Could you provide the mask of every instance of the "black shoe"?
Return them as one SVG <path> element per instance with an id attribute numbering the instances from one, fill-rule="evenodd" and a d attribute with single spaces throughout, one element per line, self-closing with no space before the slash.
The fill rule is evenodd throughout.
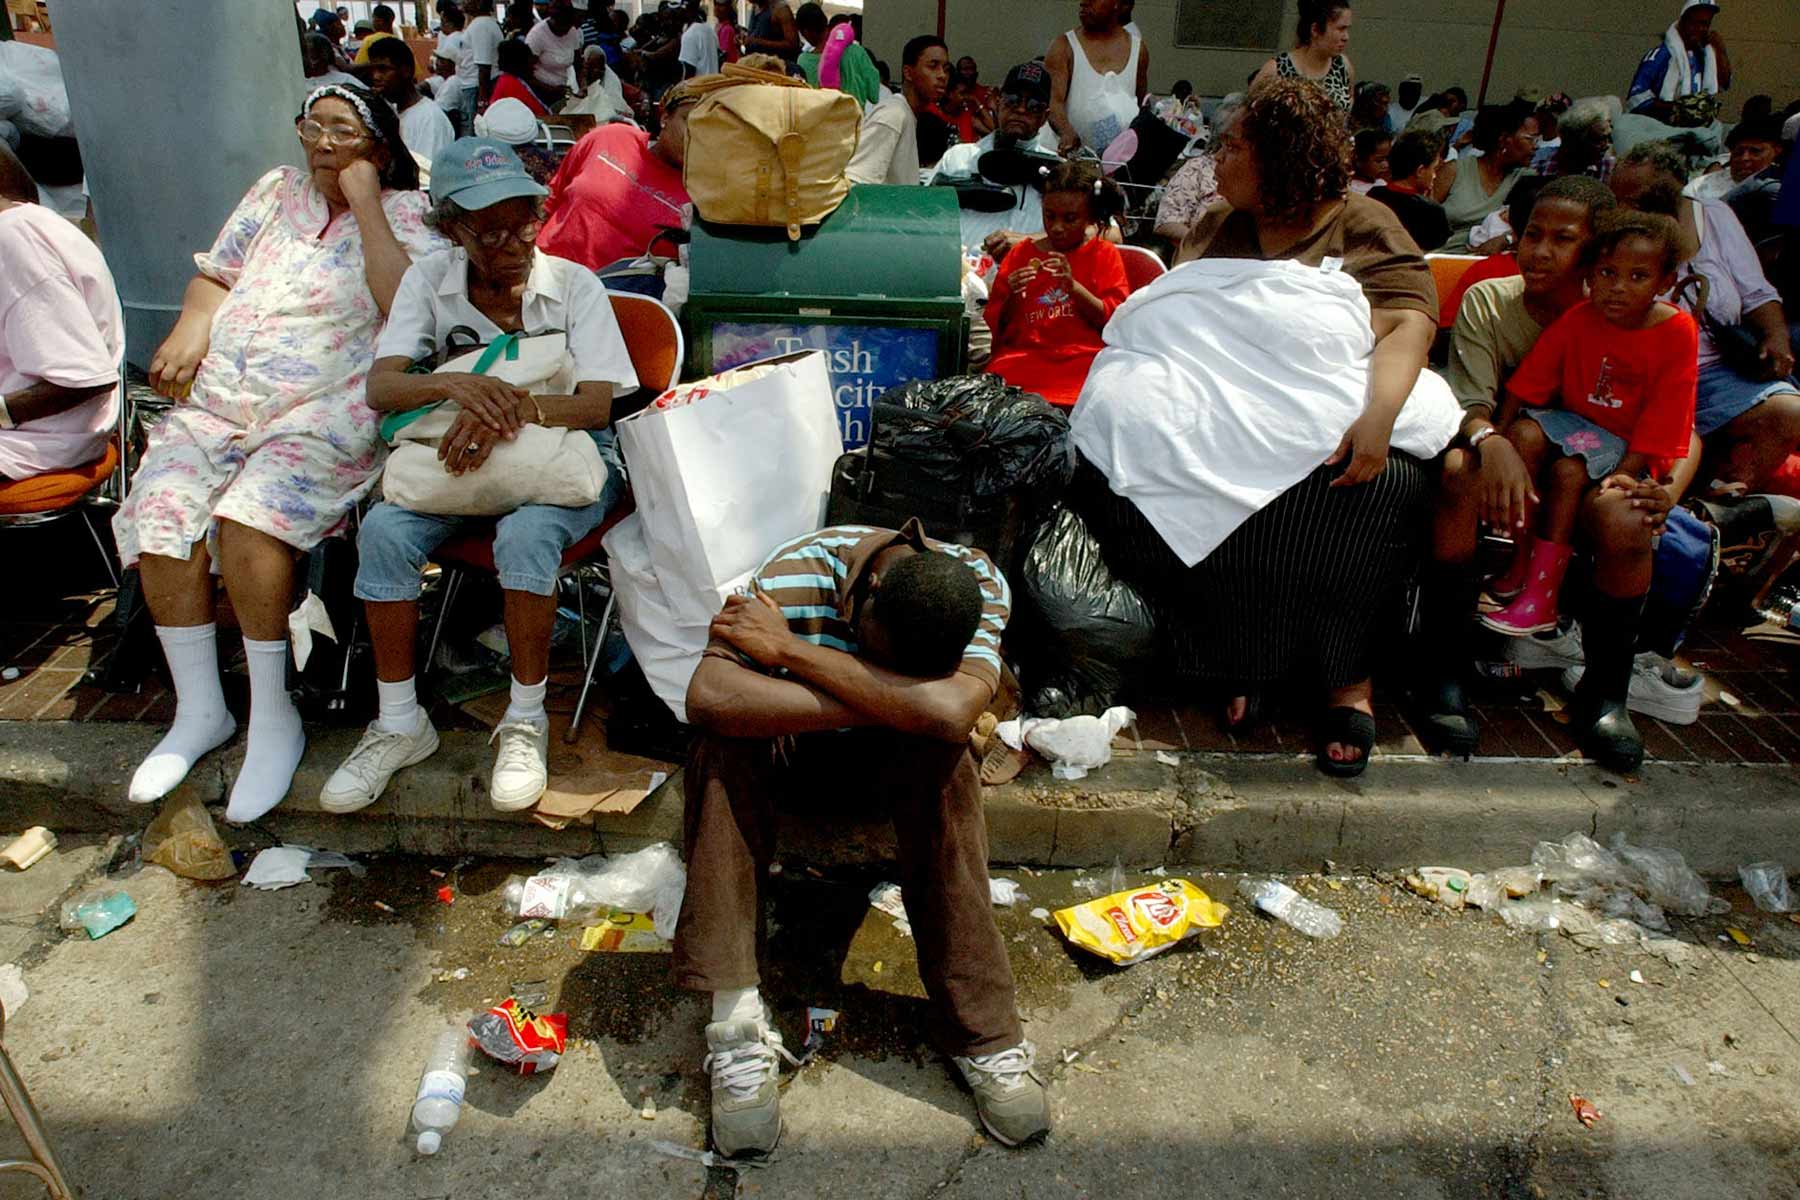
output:
<path id="1" fill-rule="evenodd" d="M 1451 678 L 1418 687 L 1413 694 L 1413 715 L 1415 730 L 1431 752 L 1466 758 L 1471 757 L 1479 742 L 1480 726 L 1470 709 L 1460 680 Z"/>
<path id="2" fill-rule="evenodd" d="M 1571 711 L 1571 727 L 1582 749 L 1599 765 L 1621 775 L 1640 768 L 1645 756 L 1644 745 L 1624 702 L 1608 699 L 1599 702 L 1591 707 L 1578 703 Z"/>

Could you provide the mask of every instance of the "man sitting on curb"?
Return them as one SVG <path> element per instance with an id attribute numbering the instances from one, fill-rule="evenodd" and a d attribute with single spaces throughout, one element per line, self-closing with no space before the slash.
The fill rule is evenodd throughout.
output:
<path id="1" fill-rule="evenodd" d="M 981 790 L 967 737 L 1000 680 L 999 642 L 1010 611 L 1010 590 L 1001 574 L 981 552 L 925 539 L 916 519 L 897 532 L 854 526 L 828 528 L 778 548 L 753 580 L 751 595 L 731 597 L 712 625 L 712 641 L 687 691 L 687 714 L 699 731 L 685 777 L 685 832 L 689 882 L 674 945 L 673 974 L 678 986 L 712 993 L 712 1021 L 706 1028 L 715 1144 L 724 1155 L 771 1152 L 781 1133 L 777 1076 L 785 1049 L 757 990 L 762 885 L 773 859 L 780 798 L 836 780 L 844 801 L 883 804 L 895 823 L 902 891 L 916 939 L 921 976 L 936 1013 L 938 1038 L 972 1089 L 983 1125 L 998 1141 L 1015 1146 L 1048 1132 L 1047 1101 L 1017 1015 L 1012 970 L 990 906 Z"/>

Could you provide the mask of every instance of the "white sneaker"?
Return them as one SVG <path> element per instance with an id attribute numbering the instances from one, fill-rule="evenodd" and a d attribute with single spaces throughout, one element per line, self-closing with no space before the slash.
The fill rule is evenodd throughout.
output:
<path id="1" fill-rule="evenodd" d="M 422 710 L 419 715 L 419 728 L 410 734 L 384 731 L 371 723 L 354 749 L 326 782 L 320 793 L 320 807 L 328 813 L 350 813 L 369 806 L 382 794 L 394 773 L 429 758 L 439 748 L 439 734 Z"/>
<path id="2" fill-rule="evenodd" d="M 731 1021 L 708 1024 L 705 1034 L 709 1052 L 702 1065 L 710 1074 L 713 1142 L 719 1152 L 728 1157 L 748 1154 L 763 1155 L 773 1152 L 781 1136 L 778 1078 L 782 1058 L 796 1066 L 801 1064 L 784 1047 L 782 1037 L 765 1022 Z"/>
<path id="3" fill-rule="evenodd" d="M 547 751 L 549 724 L 545 721 L 508 721 L 497 726 L 489 744 L 499 743 L 490 783 L 490 793 L 494 809 L 501 811 L 518 811 L 535 805 L 547 788 Z"/>
<path id="4" fill-rule="evenodd" d="M 1704 700 L 1704 679 L 1698 673 L 1687 671 L 1656 654 L 1645 652 L 1635 656 L 1627 703 L 1629 709 L 1671 724 L 1688 725 L 1695 723 Z M 1583 666 L 1571 666 L 1563 672 L 1562 681 L 1564 688 L 1572 693 L 1583 676 Z"/>
<path id="5" fill-rule="evenodd" d="M 1572 621 L 1549 631 L 1525 637 L 1510 638 L 1506 644 L 1506 658 L 1513 664 L 1525 669 L 1563 669 L 1580 666 L 1585 662 L 1579 626 Z"/>

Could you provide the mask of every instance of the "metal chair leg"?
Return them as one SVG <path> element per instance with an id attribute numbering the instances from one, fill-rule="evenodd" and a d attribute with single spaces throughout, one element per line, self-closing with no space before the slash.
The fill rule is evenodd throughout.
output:
<path id="1" fill-rule="evenodd" d="M 8 1054 L 0 1046 L 0 1096 L 19 1130 L 35 1162 L 11 1161 L 0 1163 L 0 1171 L 11 1170 L 23 1171 L 37 1177 L 44 1183 L 51 1200 L 73 1200 L 73 1195 L 50 1143 L 38 1113 Z"/>
<path id="2" fill-rule="evenodd" d="M 581 657 L 585 663 L 588 657 L 588 640 L 585 601 L 585 578 L 579 568 L 575 573 L 575 578 L 578 608 L 578 617 Z"/>
<path id="3" fill-rule="evenodd" d="M 115 591 L 120 585 L 120 577 L 115 563 L 113 554 L 109 551 L 94 524 L 92 512 L 88 509 L 84 508 L 81 514 L 83 524 L 87 529 L 101 557 Z"/>
<path id="4" fill-rule="evenodd" d="M 461 583 L 462 572 L 445 567 L 444 593 L 428 650 L 424 666 L 423 673 L 430 673 L 434 667 L 436 654 L 445 624 Z M 422 673 L 415 669 L 415 675 Z"/>
<path id="5" fill-rule="evenodd" d="M 573 745 L 579 739 L 579 731 L 598 661 L 604 650 L 610 625 L 610 621 L 616 602 L 616 596 L 610 594 L 591 653 L 587 660 L 582 687 L 568 727 L 564 735 L 565 744 Z"/>

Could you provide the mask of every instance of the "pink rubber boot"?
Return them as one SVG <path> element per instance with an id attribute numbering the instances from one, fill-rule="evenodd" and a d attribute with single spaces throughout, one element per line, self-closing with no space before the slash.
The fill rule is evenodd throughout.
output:
<path id="1" fill-rule="evenodd" d="M 1503 602 L 1511 601 L 1524 592 L 1529 578 L 1529 568 L 1532 562 L 1532 552 L 1538 541 L 1534 533 L 1521 532 L 1514 535 L 1515 546 L 1513 558 L 1507 568 L 1487 584 L 1486 590 L 1491 596 Z"/>
<path id="2" fill-rule="evenodd" d="M 1558 596 L 1572 556 L 1571 547 L 1538 539 L 1532 549 L 1525 588 L 1517 598 L 1503 608 L 1483 615 L 1481 619 L 1486 626 L 1509 636 L 1525 636 L 1556 627 Z"/>

